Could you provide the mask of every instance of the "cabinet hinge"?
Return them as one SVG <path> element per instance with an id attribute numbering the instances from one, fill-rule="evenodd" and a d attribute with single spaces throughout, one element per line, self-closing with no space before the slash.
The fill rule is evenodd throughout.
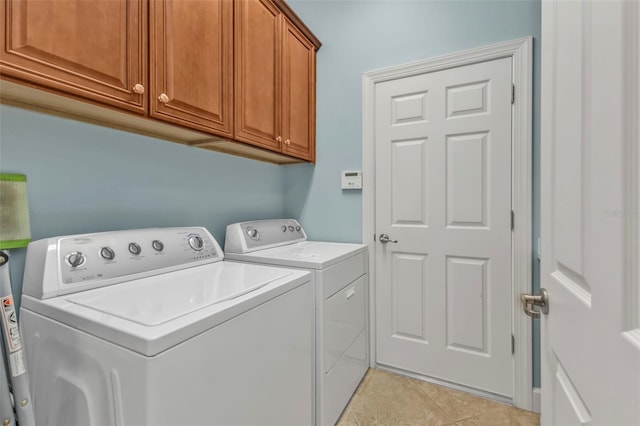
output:
<path id="1" fill-rule="evenodd" d="M 511 230 L 514 230 L 515 222 L 515 215 L 513 209 L 511 212 Z"/>
<path id="2" fill-rule="evenodd" d="M 513 334 L 511 336 L 511 353 L 514 354 L 515 352 L 515 338 Z"/>
<path id="3" fill-rule="evenodd" d="M 376 234 L 374 233 L 373 237 L 373 241 L 376 242 Z"/>
<path id="4" fill-rule="evenodd" d="M 512 84 L 511 97 L 511 104 L 514 104 L 515 102 L 515 86 L 516 85 Z"/>

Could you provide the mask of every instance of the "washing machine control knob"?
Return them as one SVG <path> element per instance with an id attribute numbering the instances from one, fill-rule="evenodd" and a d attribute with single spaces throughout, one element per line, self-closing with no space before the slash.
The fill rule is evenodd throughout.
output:
<path id="1" fill-rule="evenodd" d="M 287 227 L 288 226 L 285 225 L 281 226 L 281 228 L 282 232 L 286 232 L 287 231 Z"/>
<path id="2" fill-rule="evenodd" d="M 72 267 L 75 268 L 82 265 L 85 262 L 86 258 L 82 252 L 72 252 L 67 255 L 66 258 L 67 263 Z"/>
<path id="3" fill-rule="evenodd" d="M 109 247 L 102 247 L 100 251 L 100 253 L 101 257 L 107 260 L 113 260 L 115 257 L 115 253 L 113 249 Z"/>
<path id="4" fill-rule="evenodd" d="M 301 227 L 300 226 L 296 226 L 296 231 L 300 232 L 301 231 Z"/>
<path id="5" fill-rule="evenodd" d="M 191 248 L 197 251 L 201 251 L 204 247 L 204 243 L 203 239 L 199 236 L 195 235 L 193 235 L 189 237 L 188 242 Z"/>
<path id="6" fill-rule="evenodd" d="M 291 232 L 293 232 L 295 228 L 294 227 L 293 225 L 289 225 L 288 227 Z"/>
<path id="7" fill-rule="evenodd" d="M 247 227 L 246 232 L 249 237 L 254 240 L 259 240 L 259 231 L 256 229 L 252 227 Z"/>
<path id="8" fill-rule="evenodd" d="M 159 252 L 163 250 L 164 249 L 164 245 L 161 241 L 157 240 L 153 240 L 155 241 L 152 241 L 152 245 L 153 249 Z"/>
<path id="9" fill-rule="evenodd" d="M 139 255 L 141 253 L 141 249 L 140 245 L 134 242 L 131 242 L 128 247 L 128 248 L 131 253 L 135 255 Z"/>

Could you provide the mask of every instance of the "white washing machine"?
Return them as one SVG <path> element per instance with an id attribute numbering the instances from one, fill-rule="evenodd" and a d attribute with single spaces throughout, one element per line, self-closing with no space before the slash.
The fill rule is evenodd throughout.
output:
<path id="1" fill-rule="evenodd" d="M 224 252 L 227 259 L 269 265 L 278 265 L 311 271 L 315 275 L 316 293 L 316 423 L 323 425 L 331 425 L 336 423 L 369 366 L 368 335 L 367 319 L 368 315 L 368 261 L 366 245 L 328 242 L 308 241 L 305 231 L 297 221 L 290 219 L 279 219 L 237 223 L 227 226 Z"/>
<path id="2" fill-rule="evenodd" d="M 28 247 L 21 312 L 21 323 L 30 375 L 37 425 L 300 425 L 312 423 L 314 414 L 314 293 L 311 273 L 298 270 L 223 261 L 223 252 L 211 234 L 203 227 L 135 230 L 90 234 L 46 239 L 31 243 Z"/>

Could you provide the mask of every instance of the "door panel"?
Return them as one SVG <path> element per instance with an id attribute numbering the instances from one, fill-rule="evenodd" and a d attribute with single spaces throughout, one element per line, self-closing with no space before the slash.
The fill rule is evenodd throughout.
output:
<path id="1" fill-rule="evenodd" d="M 425 139 L 411 140 L 392 141 L 391 170 L 391 206 L 392 223 L 395 225 L 428 226 L 427 220 L 428 204 L 425 179 L 428 160 L 428 146 L 426 138 Z"/>
<path id="2" fill-rule="evenodd" d="M 233 3 L 229 1 L 214 2 L 203 0 L 185 2 L 177 0 L 156 0 L 150 2 L 151 32 L 151 89 L 150 93 L 151 105 L 150 113 L 153 117 L 179 124 L 187 124 L 191 127 L 229 137 L 232 136 L 233 44 L 232 34 L 233 14 Z M 165 102 L 160 100 L 161 94 L 166 96 Z M 208 46 L 204 50 L 198 46 Z"/>
<path id="3" fill-rule="evenodd" d="M 488 132 L 482 132 L 474 134 L 448 135 L 446 141 L 446 157 L 447 161 L 446 170 L 447 227 L 487 227 L 487 209 L 488 199 L 487 178 L 488 174 L 487 151 Z"/>
<path id="4" fill-rule="evenodd" d="M 393 323 L 392 328 L 393 336 L 421 341 L 428 344 L 427 325 L 424 314 L 428 298 L 427 292 L 428 288 L 425 282 L 428 278 L 427 270 L 428 266 L 428 259 L 426 255 L 407 253 L 394 253 L 391 266 L 393 279 L 392 297 Z"/>
<path id="5" fill-rule="evenodd" d="M 511 200 L 511 59 L 507 58 L 378 83 L 376 87 L 376 234 L 386 233 L 399 243 L 376 243 L 377 281 L 377 362 L 386 365 L 510 397 L 513 393 L 511 339 L 511 235 L 510 222 Z"/>
<path id="6" fill-rule="evenodd" d="M 637 2 L 614 1 L 608 2 L 591 1 L 577 2 L 550 1 L 542 3 L 542 111 L 541 130 L 542 222 L 542 284 L 549 293 L 549 315 L 542 315 L 542 424 L 640 424 L 640 330 L 637 313 L 640 297 L 638 274 L 639 185 L 638 180 L 638 112 L 640 41 L 640 7 Z"/>
<path id="7" fill-rule="evenodd" d="M 49 1 L 35 0 L 4 0 L 0 5 L 0 31 L 3 41 L 0 53 L 0 70 L 3 75 L 92 100 L 144 114 L 144 96 L 133 92 L 133 87 L 137 84 L 146 85 L 147 42 L 146 9 L 147 2 L 140 0 Z"/>
<path id="8" fill-rule="evenodd" d="M 468 258 L 448 256 L 447 261 L 446 300 L 447 348 L 488 354 L 488 334 L 487 325 L 488 321 L 487 298 L 483 296 L 488 293 L 487 289 L 488 285 L 487 280 L 489 259 Z"/>
<path id="9" fill-rule="evenodd" d="M 466 116 L 477 114 L 488 113 L 488 100 L 487 98 L 489 81 L 482 81 L 478 82 L 474 82 L 447 88 L 447 118 Z"/>

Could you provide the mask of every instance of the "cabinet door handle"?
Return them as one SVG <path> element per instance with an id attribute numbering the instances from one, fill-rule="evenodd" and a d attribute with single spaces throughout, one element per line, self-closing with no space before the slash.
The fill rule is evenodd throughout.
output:
<path id="1" fill-rule="evenodd" d="M 276 139 L 277 142 L 282 142 L 282 138 L 281 136 L 277 136 Z"/>
<path id="2" fill-rule="evenodd" d="M 286 141 L 285 139 L 285 144 L 288 145 L 292 144 L 291 143 L 291 142 L 288 138 Z"/>
<path id="3" fill-rule="evenodd" d="M 169 98 L 166 94 L 162 93 L 159 97 L 158 99 L 161 103 L 165 104 L 169 102 L 170 99 Z"/>
<path id="4" fill-rule="evenodd" d="M 137 94 L 143 94 L 145 91 L 145 89 L 143 85 L 138 83 L 139 84 L 135 84 L 133 88 L 133 92 Z"/>

